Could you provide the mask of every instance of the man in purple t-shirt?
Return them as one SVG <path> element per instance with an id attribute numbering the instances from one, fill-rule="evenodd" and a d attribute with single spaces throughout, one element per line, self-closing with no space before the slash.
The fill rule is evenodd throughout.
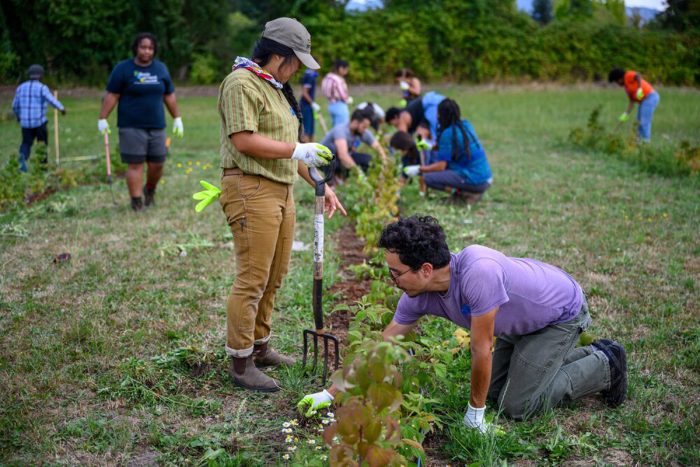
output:
<path id="1" fill-rule="evenodd" d="M 586 395 L 601 392 L 606 403 L 614 408 L 625 400 L 627 386 L 625 349 L 619 343 L 604 339 L 585 347 L 575 347 L 580 334 L 591 322 L 583 291 L 575 280 L 559 268 L 529 258 L 512 258 L 485 246 L 471 245 L 455 255 L 450 253 L 442 229 L 435 218 L 413 216 L 389 225 L 383 231 L 379 245 L 386 250 L 385 256 L 392 279 L 403 292 L 393 319 L 383 332 L 384 340 L 411 333 L 421 316 L 428 314 L 442 317 L 471 330 L 472 369 L 470 402 L 464 418 L 465 425 L 486 432 L 489 426 L 484 419 L 486 398 L 490 400 L 506 415 L 515 419 L 525 419 L 563 402 L 580 398 Z M 301 401 L 313 407 L 330 403 L 336 388 L 325 391 L 307 396 Z M 494 335 L 496 339 L 495 348 L 491 351 Z"/>

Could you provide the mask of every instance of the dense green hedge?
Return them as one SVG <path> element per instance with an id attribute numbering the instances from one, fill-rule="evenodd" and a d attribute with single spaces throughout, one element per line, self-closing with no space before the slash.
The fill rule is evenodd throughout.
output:
<path id="1" fill-rule="evenodd" d="M 129 42 L 136 31 L 150 30 L 161 39 L 161 56 L 177 79 L 188 79 L 195 83 L 217 83 L 228 71 L 236 54 L 249 53 L 267 18 L 284 14 L 297 17 L 312 31 L 313 50 L 326 70 L 335 58 L 344 58 L 351 63 L 351 82 L 388 82 L 397 68 L 410 67 L 427 81 L 503 81 L 544 80 L 577 81 L 604 78 L 610 68 L 617 66 L 638 70 L 653 82 L 678 85 L 700 85 L 700 30 L 691 28 L 682 33 L 656 28 L 639 29 L 623 25 L 615 15 L 599 8 L 594 16 L 575 15 L 560 17 L 543 27 L 525 14 L 516 10 L 514 0 L 426 0 L 422 2 L 385 0 L 385 8 L 361 13 L 346 13 L 341 2 L 326 0 L 281 3 L 272 1 L 186 0 L 134 0 L 116 3 L 105 0 L 37 0 L 33 2 L 8 0 L 0 3 L 0 82 L 17 83 L 29 63 L 38 62 L 46 65 L 53 80 L 87 84 L 103 84 L 114 63 L 130 55 Z"/>
<path id="2" fill-rule="evenodd" d="M 617 66 L 638 70 L 654 82 L 681 85 L 700 85 L 700 33 L 693 31 L 683 34 L 670 31 L 642 30 L 620 25 L 616 21 L 597 18 L 585 20 L 567 19 L 540 26 L 524 14 L 515 12 L 501 16 L 476 12 L 458 2 L 443 1 L 444 9 L 413 8 L 395 11 L 381 10 L 359 15 L 345 15 L 340 22 L 326 18 L 313 18 L 306 21 L 312 31 L 315 52 L 321 56 L 325 65 L 335 57 L 345 57 L 351 64 L 352 79 L 359 82 L 386 81 L 397 68 L 408 66 L 428 80 L 446 80 L 479 82 L 488 81 L 557 80 L 575 81 L 605 78 L 609 69 Z"/>

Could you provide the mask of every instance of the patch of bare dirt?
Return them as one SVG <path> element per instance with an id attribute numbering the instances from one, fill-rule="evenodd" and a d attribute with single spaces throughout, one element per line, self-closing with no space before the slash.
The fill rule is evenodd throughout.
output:
<path id="1" fill-rule="evenodd" d="M 342 227 L 334 236 L 334 243 L 339 246 L 341 260 L 339 274 L 342 279 L 331 286 L 330 293 L 340 297 L 334 306 L 341 304 L 352 305 L 370 291 L 371 279 L 359 279 L 347 268 L 351 265 L 361 264 L 369 258 L 363 253 L 364 242 L 355 235 L 354 224 L 349 224 Z M 331 333 L 338 337 L 341 347 L 347 344 L 347 333 L 352 316 L 348 310 L 337 310 L 330 314 L 327 326 Z"/>

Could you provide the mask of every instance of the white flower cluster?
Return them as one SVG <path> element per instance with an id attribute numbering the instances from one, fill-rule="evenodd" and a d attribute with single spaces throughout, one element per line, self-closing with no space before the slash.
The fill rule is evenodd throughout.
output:
<path id="1" fill-rule="evenodd" d="M 282 456 L 283 460 L 288 461 L 292 460 L 293 455 L 297 450 L 300 439 L 295 432 L 299 425 L 298 420 L 294 419 L 289 421 L 283 422 L 281 432 L 286 435 L 285 437 L 286 451 Z M 321 422 L 315 430 L 319 433 L 323 433 L 325 425 L 335 422 L 334 413 L 328 412 L 324 417 L 323 415 Z M 308 446 L 316 451 L 323 451 L 325 447 L 322 442 L 314 438 L 310 438 L 305 440 Z M 320 460 L 324 461 L 328 458 L 326 454 L 319 453 Z"/>

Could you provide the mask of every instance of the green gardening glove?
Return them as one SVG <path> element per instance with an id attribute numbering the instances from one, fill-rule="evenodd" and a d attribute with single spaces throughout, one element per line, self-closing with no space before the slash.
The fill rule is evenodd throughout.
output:
<path id="1" fill-rule="evenodd" d="M 334 397 L 325 389 L 323 391 L 313 394 L 307 395 L 298 402 L 297 409 L 306 417 L 310 417 L 316 414 L 319 410 L 330 407 Z"/>
<path id="2" fill-rule="evenodd" d="M 221 191 L 219 188 L 203 180 L 200 180 L 200 184 L 206 189 L 192 195 L 193 199 L 201 201 L 195 206 L 195 212 L 200 212 L 206 208 L 210 204 L 220 197 Z"/>
<path id="3" fill-rule="evenodd" d="M 624 122 L 628 121 L 629 117 L 629 114 L 626 112 L 622 114 L 618 117 L 619 122 L 625 123 Z"/>
<path id="4" fill-rule="evenodd" d="M 641 101 L 643 99 L 644 95 L 644 93 L 641 86 L 640 86 L 637 91 L 636 94 L 637 99 Z"/>
<path id="5" fill-rule="evenodd" d="M 433 149 L 433 145 L 431 144 L 427 141 L 423 139 L 419 139 L 416 141 L 416 145 L 417 149 L 422 150 L 428 150 L 428 151 Z"/>

